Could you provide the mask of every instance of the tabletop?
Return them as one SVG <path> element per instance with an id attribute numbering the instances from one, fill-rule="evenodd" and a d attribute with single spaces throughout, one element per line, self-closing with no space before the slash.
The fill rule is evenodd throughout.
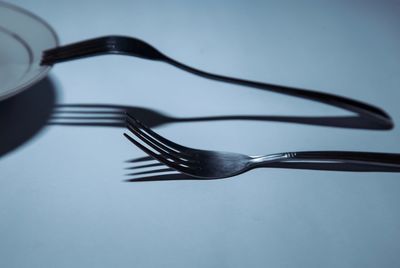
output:
<path id="1" fill-rule="evenodd" d="M 197 77 L 162 63 L 124 56 L 100 56 L 55 65 L 45 79 L 23 93 L 0 103 L 0 267 L 360 267 L 400 267 L 400 174 L 387 172 L 357 172 L 290 169 L 258 169 L 232 178 L 219 180 L 177 180 L 133 182 L 129 160 L 146 156 L 123 137 L 124 126 L 109 124 L 108 115 L 128 109 L 135 111 L 157 132 L 178 143 L 197 148 L 245 153 L 251 155 L 304 150 L 345 150 L 400 153 L 400 109 L 399 102 L 400 68 L 400 1 L 296 1 L 292 0 L 236 1 L 127 1 L 80 1 L 12 0 L 11 2 L 40 16 L 54 28 L 63 44 L 108 34 L 133 36 L 144 40 L 171 57 L 194 67 L 216 73 L 258 81 L 310 89 L 349 97 L 381 107 L 392 116 L 395 126 L 392 130 L 374 130 L 327 126 L 285 121 L 284 117 L 302 116 L 307 117 L 345 116 L 351 113 L 330 106 L 260 90 L 226 84 Z"/>

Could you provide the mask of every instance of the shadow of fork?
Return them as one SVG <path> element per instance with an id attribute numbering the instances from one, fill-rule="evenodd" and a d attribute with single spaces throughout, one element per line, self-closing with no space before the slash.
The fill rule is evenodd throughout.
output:
<path id="1" fill-rule="evenodd" d="M 277 122 L 302 124 L 319 126 L 343 128 L 356 129 L 382 130 L 387 129 L 378 124 L 372 123 L 370 119 L 358 114 L 351 116 L 295 116 L 251 115 L 206 116 L 198 117 L 179 118 L 166 115 L 162 113 L 148 108 L 107 104 L 59 104 L 55 106 L 53 115 L 48 123 L 49 125 L 70 126 L 112 127 L 121 128 L 125 128 L 125 117 L 126 113 L 131 114 L 150 127 L 156 127 L 170 123 L 217 121 L 239 120 L 252 121 Z"/>

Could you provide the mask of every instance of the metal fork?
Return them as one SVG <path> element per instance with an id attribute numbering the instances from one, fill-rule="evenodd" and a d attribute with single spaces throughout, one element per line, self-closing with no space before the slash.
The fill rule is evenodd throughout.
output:
<path id="1" fill-rule="evenodd" d="M 270 167 L 277 163 L 285 163 L 289 162 L 296 163 L 331 163 L 337 165 L 355 164 L 362 165 L 367 165 L 391 169 L 395 168 L 400 170 L 400 154 L 362 152 L 342 151 L 312 151 L 290 152 L 271 154 L 260 156 L 250 156 L 237 153 L 202 150 L 186 147 L 173 142 L 159 135 L 144 125 L 130 114 L 127 114 L 127 126 L 131 133 L 139 139 L 137 140 L 124 132 L 124 136 L 130 141 L 146 153 L 160 162 L 179 172 L 195 177 L 206 179 L 215 179 L 231 177 L 259 167 Z"/>
<path id="2" fill-rule="evenodd" d="M 118 54 L 138 57 L 146 59 L 164 62 L 191 73 L 209 79 L 234 84 L 266 90 L 273 92 L 316 101 L 344 109 L 361 115 L 362 119 L 368 121 L 371 129 L 389 129 L 393 128 L 393 123 L 389 115 L 384 111 L 377 107 L 359 101 L 336 95 L 309 90 L 283 86 L 273 84 L 257 82 L 215 74 L 203 71 L 189 66 L 175 60 L 165 55 L 149 44 L 136 38 L 121 36 L 106 36 L 79 42 L 72 44 L 54 48 L 43 52 L 41 65 L 51 65 L 62 62 L 87 57 L 106 54 Z"/>

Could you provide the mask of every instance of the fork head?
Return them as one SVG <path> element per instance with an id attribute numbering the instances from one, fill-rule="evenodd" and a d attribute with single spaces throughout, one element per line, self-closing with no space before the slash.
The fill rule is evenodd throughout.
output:
<path id="1" fill-rule="evenodd" d="M 41 65 L 52 65 L 57 63 L 92 56 L 108 54 L 123 54 L 151 60 L 167 60 L 166 56 L 149 44 L 139 39 L 125 36 L 106 36 L 82 41 L 68 45 L 58 47 L 44 51 L 42 57 Z"/>
<path id="2" fill-rule="evenodd" d="M 229 177 L 237 175 L 251 169 L 252 159 L 250 156 L 236 153 L 202 150 L 186 147 L 173 142 L 161 136 L 153 131 L 129 114 L 127 114 L 127 127 L 131 133 L 135 135 L 137 139 L 125 133 L 124 136 L 130 141 L 146 153 L 166 165 L 182 173 L 195 177 L 206 179 L 216 179 Z"/>

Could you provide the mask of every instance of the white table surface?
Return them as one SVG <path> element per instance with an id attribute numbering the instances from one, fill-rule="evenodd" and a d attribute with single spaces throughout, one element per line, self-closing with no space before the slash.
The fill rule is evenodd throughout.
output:
<path id="1" fill-rule="evenodd" d="M 277 169 L 259 169 L 230 179 L 205 181 L 124 182 L 129 164 L 124 161 L 145 155 L 123 138 L 123 128 L 54 125 L 44 127 L 26 142 L 0 157 L 0 267 L 322 267 L 400 267 L 400 173 L 366 173 Z M 12 2 L 40 16 L 53 26 L 63 44 L 108 34 L 131 35 L 147 41 L 169 56 L 195 67 L 221 74 L 339 94 L 383 107 L 392 117 L 396 125 L 400 124 L 400 34 L 400 6 L 399 1 L 174 1 L 77 1 L 13 0 Z M 141 107 L 179 118 L 225 115 L 295 115 L 314 116 L 347 115 L 345 111 L 320 104 L 263 91 L 209 81 L 186 73 L 165 64 L 121 56 L 103 56 L 56 65 L 42 85 L 47 96 L 55 95 L 55 104 L 108 104 Z M 156 131 L 177 142 L 192 147 L 255 154 L 302 150 L 340 150 L 400 152 L 400 132 L 398 126 L 389 131 L 350 129 L 264 121 L 234 120 L 166 124 L 156 127 Z M 22 105 L 12 111 L 25 110 Z M 41 104 L 38 96 L 34 103 Z"/>

